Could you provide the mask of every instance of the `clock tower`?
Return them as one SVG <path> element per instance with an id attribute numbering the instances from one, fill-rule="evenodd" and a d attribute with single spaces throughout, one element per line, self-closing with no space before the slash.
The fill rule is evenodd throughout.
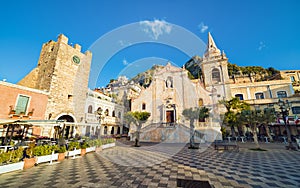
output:
<path id="1" fill-rule="evenodd" d="M 87 51 L 84 53 L 81 52 L 81 46 L 77 44 L 73 46 L 68 44 L 68 38 L 62 34 L 58 36 L 57 42 L 51 40 L 44 44 L 43 44 L 37 67 L 17 84 L 29 87 L 49 92 L 49 97 L 46 110 L 45 119 L 64 119 L 70 122 L 79 122 L 84 116 L 84 112 L 86 93 L 88 89 L 88 82 L 91 62 L 92 56 L 91 52 Z"/>

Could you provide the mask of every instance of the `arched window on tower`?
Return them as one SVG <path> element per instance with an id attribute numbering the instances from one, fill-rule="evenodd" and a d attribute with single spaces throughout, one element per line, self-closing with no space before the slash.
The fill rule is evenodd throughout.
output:
<path id="1" fill-rule="evenodd" d="M 146 103 L 142 103 L 142 110 L 146 110 Z"/>
<path id="2" fill-rule="evenodd" d="M 115 117 L 115 111 L 112 111 L 112 117 Z"/>
<path id="3" fill-rule="evenodd" d="M 89 105 L 88 108 L 88 113 L 93 113 L 93 109 L 92 105 Z"/>
<path id="4" fill-rule="evenodd" d="M 219 69 L 215 68 L 212 70 L 212 81 L 215 82 L 221 82 L 220 72 Z"/>

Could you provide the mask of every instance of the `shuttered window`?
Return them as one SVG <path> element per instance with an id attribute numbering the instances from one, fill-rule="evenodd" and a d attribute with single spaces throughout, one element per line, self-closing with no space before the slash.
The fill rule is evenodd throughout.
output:
<path id="1" fill-rule="evenodd" d="M 29 100 L 29 97 L 21 95 L 19 95 L 17 103 L 15 110 L 16 110 L 16 114 L 20 114 L 22 111 L 25 115 L 26 112 Z"/>

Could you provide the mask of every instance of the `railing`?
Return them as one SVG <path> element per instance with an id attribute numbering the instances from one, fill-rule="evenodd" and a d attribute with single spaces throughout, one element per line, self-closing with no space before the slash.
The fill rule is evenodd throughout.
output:
<path id="1" fill-rule="evenodd" d="M 101 124 L 118 124 L 120 123 L 120 119 L 116 117 L 108 116 L 104 116 L 106 117 L 101 118 Z M 99 116 L 98 118 L 95 114 L 87 113 L 86 114 L 86 120 L 91 123 L 99 123 L 100 119 L 99 121 Z"/>
<path id="2" fill-rule="evenodd" d="M 176 123 L 174 122 L 165 122 L 161 123 L 162 128 L 163 127 L 170 128 L 174 128 L 176 125 Z"/>
<path id="3" fill-rule="evenodd" d="M 115 117 L 107 116 L 106 115 L 102 121 L 101 120 L 102 124 L 116 124 L 120 123 L 120 122 L 119 118 Z"/>
<path id="4" fill-rule="evenodd" d="M 90 113 L 86 113 L 86 118 L 87 122 L 92 123 L 98 123 L 99 121 L 96 116 L 95 114 Z"/>

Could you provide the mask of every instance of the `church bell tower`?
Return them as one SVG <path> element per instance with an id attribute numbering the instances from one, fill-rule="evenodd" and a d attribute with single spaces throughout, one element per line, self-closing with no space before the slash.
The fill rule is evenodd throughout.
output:
<path id="1" fill-rule="evenodd" d="M 210 32 L 208 34 L 208 38 L 207 47 L 200 65 L 202 72 L 203 77 L 204 85 L 206 89 L 212 91 L 212 89 L 221 97 L 224 99 L 228 99 L 232 97 L 231 96 L 230 89 L 228 85 L 229 84 L 228 67 L 227 69 L 228 59 L 223 51 L 222 54 L 219 49 L 218 49 Z"/>

